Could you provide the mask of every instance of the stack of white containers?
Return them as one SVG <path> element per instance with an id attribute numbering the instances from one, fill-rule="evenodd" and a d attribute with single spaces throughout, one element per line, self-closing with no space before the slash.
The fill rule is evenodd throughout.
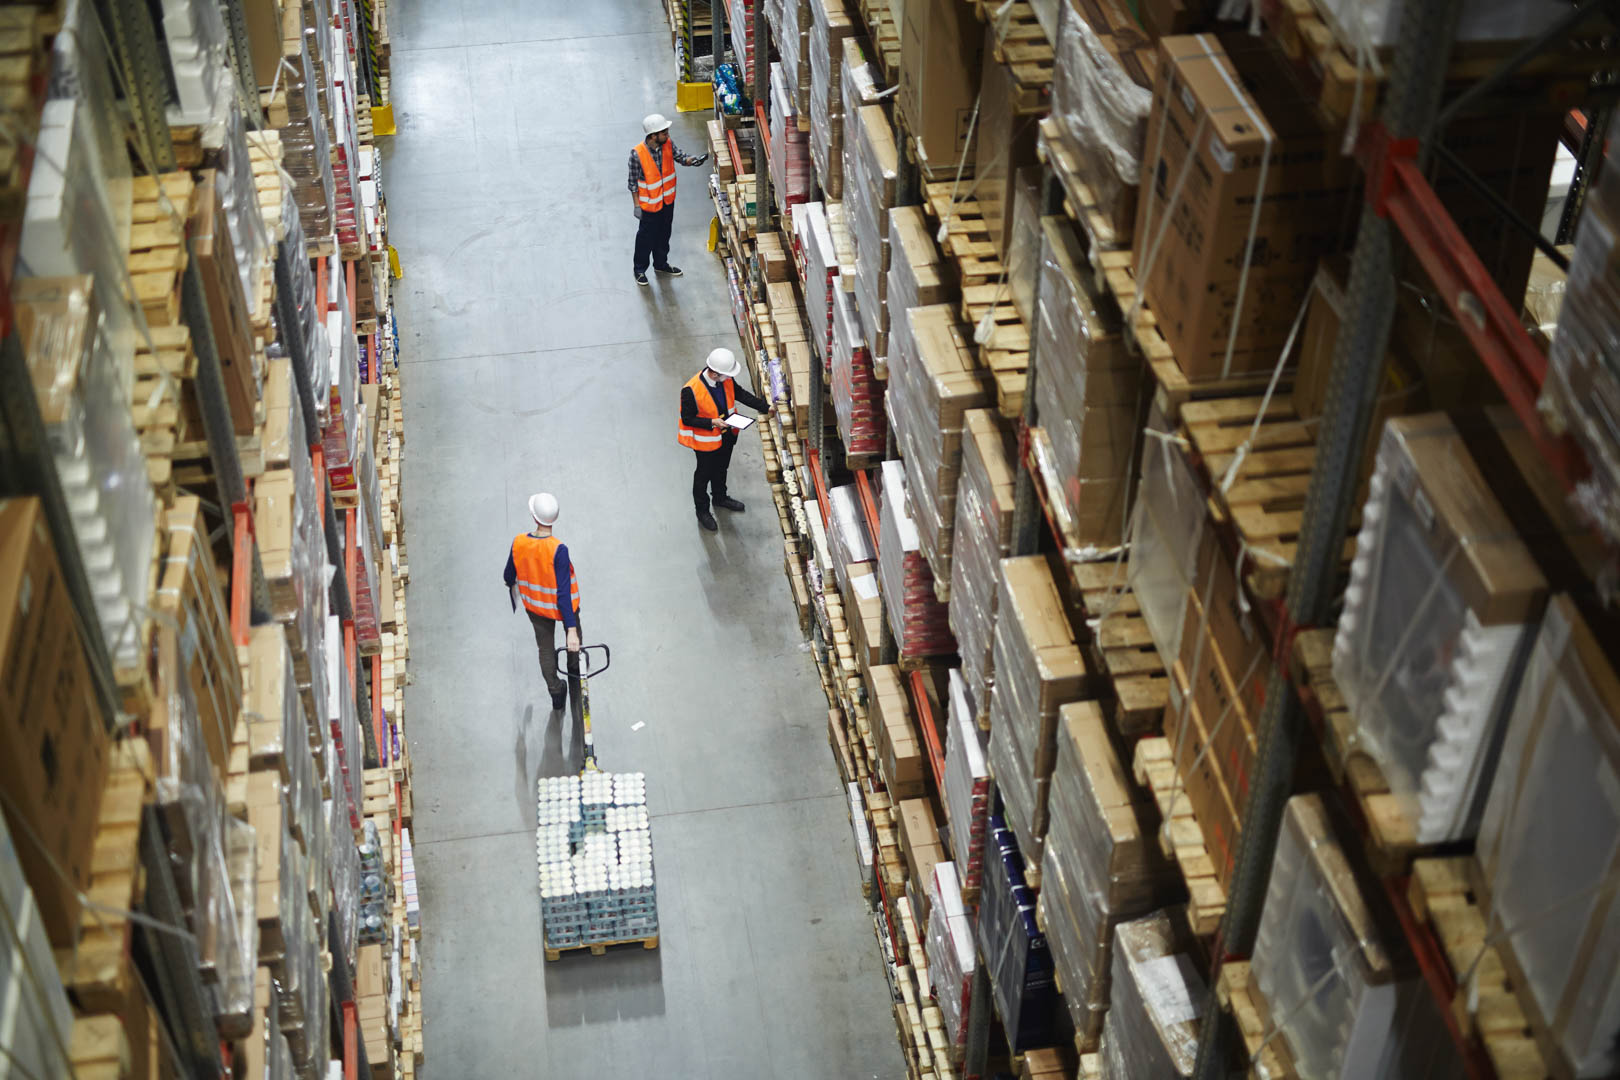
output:
<path id="1" fill-rule="evenodd" d="M 540 777 L 537 786 L 538 802 L 536 844 L 545 945 L 549 949 L 564 949 L 648 938 L 658 934 L 656 895 L 644 773 L 611 774 L 592 770 L 578 776 Z"/>
<path id="2" fill-rule="evenodd" d="M 962 901 L 961 889 L 954 864 L 948 861 L 936 864 L 928 885 L 930 912 L 925 947 L 932 990 L 943 1017 L 946 1032 L 956 1046 L 965 1045 L 972 985 L 976 967 L 976 948 L 974 942 L 972 917 L 968 914 Z"/>

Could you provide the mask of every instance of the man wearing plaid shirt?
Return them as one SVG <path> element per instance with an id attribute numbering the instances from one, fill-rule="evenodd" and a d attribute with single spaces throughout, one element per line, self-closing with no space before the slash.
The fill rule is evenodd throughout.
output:
<path id="1" fill-rule="evenodd" d="M 675 146 L 667 133 L 671 122 L 659 114 L 651 114 L 643 120 L 645 140 L 633 147 L 629 157 L 629 189 L 639 223 L 634 252 L 634 274 L 637 285 L 648 286 L 646 272 L 650 263 L 655 272 L 676 278 L 683 272 L 667 260 L 676 192 L 675 165 L 698 166 L 706 162 L 708 155 L 690 156 Z"/>

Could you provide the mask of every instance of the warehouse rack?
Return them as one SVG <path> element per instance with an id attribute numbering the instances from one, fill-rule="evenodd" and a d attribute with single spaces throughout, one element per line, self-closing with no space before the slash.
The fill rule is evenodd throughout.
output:
<path id="1" fill-rule="evenodd" d="M 116 671 L 102 630 L 11 306 L 13 270 L 21 231 L 21 212 L 0 228 L 0 494 L 37 496 L 64 579 L 104 727 L 117 736 L 112 767 L 151 794 L 151 766 L 144 739 L 124 736 L 144 731 L 123 673 Z M 337 509 L 332 499 L 309 369 L 295 360 L 296 408 L 315 446 L 292 449 L 311 453 L 329 560 L 344 571 L 330 582 L 329 607 L 343 625 L 347 665 L 365 738 L 364 763 L 389 790 L 350 813 L 391 817 L 401 909 L 415 926 L 414 898 L 409 850 L 408 755 L 396 712 L 403 687 L 403 616 L 399 617 L 400 649 L 389 643 L 360 657 L 356 641 L 356 511 Z M 191 382 L 206 437 L 205 502 L 231 550 L 227 602 L 232 643 L 245 650 L 252 628 L 271 621 L 271 606 L 255 526 L 254 501 L 227 397 L 220 353 L 193 238 L 186 237 L 177 288 L 179 321 L 188 329 L 197 367 Z M 129 924 L 128 953 L 151 981 L 148 988 L 179 1068 L 188 1076 L 228 1075 L 231 1049 L 216 1029 L 199 971 L 198 945 L 190 935 L 163 929 L 186 926 L 165 829 L 153 804 L 134 805 L 142 886 L 136 906 L 141 918 Z M 187 132 L 185 149 L 168 121 L 164 63 L 152 11 L 135 0 L 103 0 L 90 15 L 116 47 L 113 76 L 123 93 L 137 173 L 164 175 L 201 162 L 194 129 Z M 360 97 L 359 141 L 373 154 L 369 102 L 387 100 L 387 42 L 383 0 L 338 3 L 334 25 L 369 96 Z M 372 1040 L 356 1005 L 356 989 L 339 937 L 335 912 L 327 913 L 319 932 L 331 938 L 330 1006 L 345 1078 L 372 1074 L 365 1045 Z M 252 129 L 266 129 L 266 105 L 252 61 L 242 0 L 227 0 L 221 6 L 236 106 Z M 304 358 L 313 344 L 303 341 L 293 288 L 294 267 L 310 276 L 310 253 L 301 243 L 274 242 L 272 284 L 267 286 L 286 356 Z M 398 380 L 391 331 L 381 332 L 374 314 L 362 345 L 365 383 L 386 384 L 393 419 L 386 439 L 395 449 L 387 464 L 397 468 Z M 374 263 L 386 272 L 389 252 L 371 243 L 387 225 L 379 187 L 374 232 L 359 212 L 360 248 L 344 261 L 349 307 L 357 303 L 356 258 L 366 264 L 365 296 L 375 306 Z M 35 154 L 29 141 L 13 184 L 26 192 Z M 358 172 L 351 176 L 355 206 L 361 203 Z M 420 1019 L 417 1015 L 414 1059 L 420 1061 Z M 35 108 L 46 78 L 36 74 Z M 315 261 L 323 287 L 327 263 Z M 324 320 L 326 293 L 318 291 Z"/>
<path id="2" fill-rule="evenodd" d="M 1588 183 L 1602 153 L 1615 65 L 1610 48 L 1578 54 L 1560 48 L 1585 19 L 1614 13 L 1613 3 L 1586 3 L 1508 58 L 1449 62 L 1457 3 L 1410 4 L 1388 78 L 1320 62 L 1298 30 L 1303 5 L 1285 0 L 1255 4 L 1264 34 L 1299 67 L 1315 65 L 1324 111 L 1340 116 L 1359 108 L 1370 119 L 1356 147 L 1372 212 L 1364 214 L 1352 263 L 1350 299 L 1336 348 L 1291 569 L 1253 576 L 1238 586 L 1259 616 L 1274 663 L 1259 724 L 1259 771 L 1247 800 L 1230 895 L 1224 897 L 1210 954 L 1213 970 L 1199 1044 L 1198 1077 L 1221 1076 L 1240 1036 L 1227 1000 L 1244 995 L 1238 962 L 1251 951 L 1296 763 L 1309 742 L 1329 743 L 1333 734 L 1311 676 L 1321 677 L 1323 626 L 1329 626 L 1344 537 L 1357 495 L 1359 459 L 1372 423 L 1372 405 L 1395 300 L 1394 253 L 1401 241 L 1416 255 L 1555 475 L 1568 488 L 1585 473 L 1585 465 L 1572 439 L 1551 433 L 1536 406 L 1548 362 L 1455 226 L 1427 179 L 1429 138 L 1471 105 L 1558 106 L 1570 118 L 1566 138 L 1578 165 L 1556 239 L 1571 240 Z M 1099 240 L 1083 194 L 1043 136 L 1043 213 L 1068 216 L 1091 239 L 1091 268 L 1130 313 L 1125 335 L 1152 370 L 1159 402 L 1184 423 L 1204 411 L 1200 398 L 1269 393 L 1265 376 L 1190 386 L 1153 328 L 1151 312 L 1131 303 L 1136 287 L 1125 253 Z M 1062 499 L 1048 497 L 1034 389 L 1039 360 L 1031 343 L 1019 418 L 1012 553 L 1037 554 L 1048 533 L 1089 609 L 1125 571 L 1112 552 L 1103 563 L 1073 540 Z M 1404 847 L 1380 870 L 1386 891 L 1472 1078 L 1497 1075 L 1479 1033 L 1466 1029 L 1451 1007 L 1457 983 L 1434 931 L 1415 912 L 1407 894 L 1412 847 Z M 832 475 L 844 465 L 826 435 L 824 363 L 812 357 L 797 435 L 767 451 L 767 474 L 775 481 L 803 454 L 824 524 Z M 944 761 L 925 671 L 912 670 L 904 677 L 936 794 L 943 789 Z M 991 1036 L 993 1000 L 982 961 L 975 975 L 963 1076 L 983 1075 Z M 894 206 L 918 205 L 926 185 L 902 115 L 895 113 L 896 138 L 904 143 Z M 721 206 L 730 251 L 742 261 L 752 236 L 771 231 L 770 200 L 761 192 L 752 229 L 745 229 Z M 754 175 L 763 184 L 770 148 L 765 90 L 756 76 Z M 1512 226 L 1539 234 L 1536 224 L 1523 222 L 1441 146 L 1440 161 L 1491 202 Z M 849 469 L 872 530 L 877 520 L 871 472 Z M 758 351 L 772 332 L 757 307 L 752 327 L 738 326 Z M 882 661 L 891 664 L 899 657 L 886 615 L 880 621 Z M 744 138 L 728 131 L 726 141 L 736 173 L 742 175 Z M 1469 88 L 1443 105 L 1442 87 L 1466 69 Z M 874 43 L 886 32 L 883 21 L 862 5 Z M 1536 236 L 1553 265 L 1568 267 L 1563 255 Z M 1231 561 L 1245 555 L 1229 534 L 1221 539 Z M 1353 807 L 1361 793 L 1341 774 L 1338 780 Z M 893 920 L 886 927 L 891 956 L 900 952 Z M 786 532 L 793 515 L 778 498 Z M 892 428 L 885 458 L 897 457 Z M 745 285 L 745 300 L 765 304 Z"/>

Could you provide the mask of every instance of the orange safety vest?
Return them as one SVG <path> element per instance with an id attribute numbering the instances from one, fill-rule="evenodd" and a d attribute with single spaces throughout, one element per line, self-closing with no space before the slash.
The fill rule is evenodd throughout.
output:
<path id="1" fill-rule="evenodd" d="M 735 411 L 735 392 L 733 380 L 727 377 L 723 380 L 726 402 L 725 414 L 718 412 L 712 389 L 704 380 L 700 372 L 684 385 L 692 390 L 699 415 L 711 419 L 718 419 Z M 712 451 L 720 448 L 724 432 L 713 430 L 699 430 L 688 427 L 684 422 L 678 422 L 678 442 L 682 445 L 698 451 Z"/>
<path id="2" fill-rule="evenodd" d="M 654 212 L 674 203 L 676 191 L 675 161 L 672 142 L 666 141 L 662 150 L 662 169 L 655 160 L 649 147 L 644 141 L 636 146 L 641 166 L 641 178 L 638 184 L 637 201 L 643 211 Z"/>
<path id="3" fill-rule="evenodd" d="M 536 615 L 555 620 L 561 620 L 555 571 L 555 554 L 561 542 L 554 536 L 537 537 L 521 533 L 513 541 L 512 556 L 517 576 L 517 585 L 526 609 Z M 570 567 L 572 611 L 578 612 L 580 599 L 577 568 Z"/>

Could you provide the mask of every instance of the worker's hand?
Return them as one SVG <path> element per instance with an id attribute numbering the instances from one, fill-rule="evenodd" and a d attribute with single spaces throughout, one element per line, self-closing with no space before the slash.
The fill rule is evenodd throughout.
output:
<path id="1" fill-rule="evenodd" d="M 696 163 L 699 166 L 703 165 L 709 160 L 709 153 L 703 153 Z"/>
<path id="2" fill-rule="evenodd" d="M 581 647 L 580 633 L 577 626 L 568 628 L 566 632 L 566 647 L 569 652 L 579 652 Z"/>
<path id="3" fill-rule="evenodd" d="M 643 212 L 639 205 L 635 205 L 633 208 L 634 217 L 639 220 L 642 216 Z"/>

